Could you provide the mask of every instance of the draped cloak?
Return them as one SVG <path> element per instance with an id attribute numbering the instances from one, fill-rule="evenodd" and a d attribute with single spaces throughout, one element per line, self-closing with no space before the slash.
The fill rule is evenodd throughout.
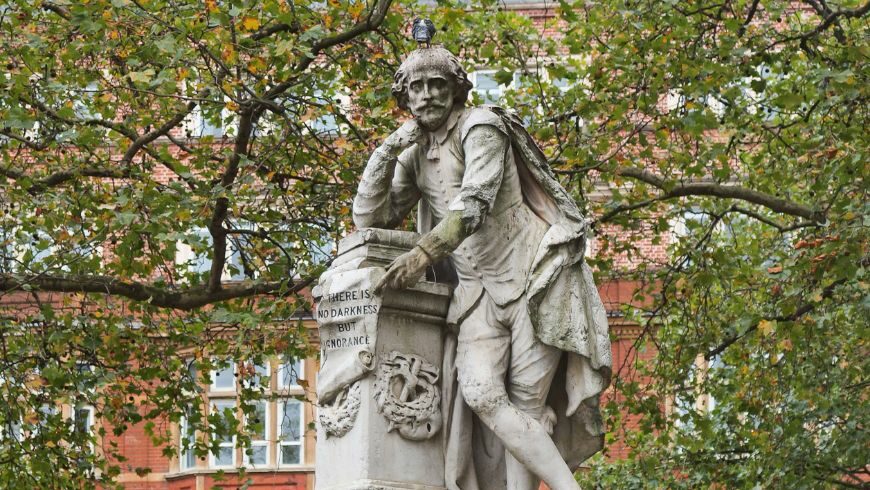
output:
<path id="1" fill-rule="evenodd" d="M 526 282 L 526 301 L 537 339 L 565 352 L 546 403 L 556 411 L 557 419 L 552 437 L 566 462 L 573 470 L 603 447 L 604 429 L 598 406 L 599 396 L 610 383 L 612 363 L 606 313 L 584 257 L 587 222 L 573 200 L 558 182 L 550 169 L 545 156 L 516 116 L 496 106 L 482 106 L 499 116 L 507 131 L 519 175 L 524 201 L 549 227 L 539 245 Z M 500 490 L 506 487 L 503 447 L 496 437 L 476 418 L 464 401 L 458 385 L 455 361 L 457 339 L 454 333 L 446 335 L 442 377 L 442 407 L 444 412 L 446 485 L 450 490 Z M 420 201 L 418 212 L 418 232 L 425 233 L 434 228 L 433 217 L 425 202 Z"/>

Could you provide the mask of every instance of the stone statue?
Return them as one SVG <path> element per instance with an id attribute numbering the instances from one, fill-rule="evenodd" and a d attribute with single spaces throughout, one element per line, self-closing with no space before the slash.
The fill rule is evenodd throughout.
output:
<path id="1" fill-rule="evenodd" d="M 572 470 L 602 447 L 604 430 L 598 407 L 599 395 L 609 384 L 612 363 L 605 311 L 583 258 L 587 228 L 583 215 L 549 170 L 545 157 L 515 116 L 495 106 L 465 107 L 472 85 L 457 58 L 444 48 L 426 43 L 408 55 L 396 74 L 392 91 L 400 106 L 414 115 L 375 149 L 364 172 L 353 207 L 354 223 L 361 228 L 396 228 L 416 204 L 418 231 L 423 235 L 415 247 L 394 261 L 374 289 L 375 294 L 391 295 L 415 284 L 431 266 L 438 281 L 453 280 L 455 287 L 446 320 L 452 332 L 446 337 L 442 373 L 442 397 L 446 486 L 452 490 L 537 489 L 541 479 L 555 490 L 577 489 Z"/>

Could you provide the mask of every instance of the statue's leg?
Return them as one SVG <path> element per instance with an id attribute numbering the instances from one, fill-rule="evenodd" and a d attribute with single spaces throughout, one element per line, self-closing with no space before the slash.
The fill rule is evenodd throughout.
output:
<path id="1" fill-rule="evenodd" d="M 556 413 L 547 404 L 547 398 L 563 352 L 554 347 L 541 343 L 535 336 L 534 327 L 529 316 L 525 296 L 508 311 L 513 317 L 507 318 L 511 323 L 511 355 L 507 378 L 507 390 L 510 401 L 524 413 L 541 423 L 549 435 L 553 435 L 553 427 L 556 423 Z M 513 486 L 508 486 L 508 490 L 536 490 L 541 483 L 530 471 L 509 453 L 506 457 L 508 480 L 518 482 Z"/>
<path id="2" fill-rule="evenodd" d="M 519 473 L 515 466 L 522 466 L 544 481 L 554 490 L 576 490 L 578 486 L 545 427 L 536 419 L 520 410 L 509 398 L 505 384 L 507 371 L 510 360 L 512 336 L 506 320 L 512 320 L 504 308 L 498 308 L 485 293 L 478 304 L 461 325 L 458 339 L 457 360 L 459 384 L 467 404 L 502 442 L 506 448 L 516 459 L 513 471 Z M 529 485 L 528 473 L 522 472 L 515 484 Z M 512 488 L 514 484 L 509 473 L 508 486 Z M 517 301 L 506 308 L 516 306 Z"/>

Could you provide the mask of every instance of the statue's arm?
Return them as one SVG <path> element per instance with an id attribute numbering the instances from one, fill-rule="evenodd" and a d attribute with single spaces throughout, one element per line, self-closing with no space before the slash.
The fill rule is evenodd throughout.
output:
<path id="1" fill-rule="evenodd" d="M 450 206 L 446 217 L 431 231 L 422 237 L 418 245 L 433 262 L 446 256 L 458 247 L 466 238 L 474 233 L 480 228 L 493 205 L 502 181 L 507 154 L 510 144 L 507 134 L 500 128 L 494 125 L 480 124 L 469 129 L 463 141 L 463 148 L 465 155 L 465 171 L 460 192 Z"/>
<path id="2" fill-rule="evenodd" d="M 413 134 L 401 134 L 401 129 L 389 136 L 383 144 L 373 152 L 363 173 L 353 205 L 353 217 L 355 225 L 359 228 L 367 227 L 392 228 L 398 226 L 414 205 L 420 198 L 420 192 L 416 185 L 412 174 L 403 163 L 399 162 L 399 156 L 402 151 L 413 143 Z"/>

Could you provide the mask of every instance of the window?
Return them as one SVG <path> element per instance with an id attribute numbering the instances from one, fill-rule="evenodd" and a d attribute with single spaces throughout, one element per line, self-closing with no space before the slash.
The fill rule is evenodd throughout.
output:
<path id="1" fill-rule="evenodd" d="M 81 437 L 89 441 L 86 446 L 87 450 L 94 451 L 93 442 L 91 439 L 94 434 L 93 430 L 94 424 L 94 407 L 85 405 L 76 405 L 72 411 L 72 416 L 73 430 L 77 437 Z"/>
<path id="2" fill-rule="evenodd" d="M 304 433 L 303 405 L 299 400 L 287 399 L 279 403 L 278 411 L 279 421 L 279 464 L 283 466 L 286 465 L 297 465 L 303 463 L 302 452 L 302 437 Z"/>
<path id="3" fill-rule="evenodd" d="M 217 455 L 213 452 L 210 456 L 211 462 L 211 466 L 217 468 L 235 467 L 236 439 L 235 435 L 225 435 L 218 438 L 218 446 Z M 235 408 L 236 404 L 234 399 L 221 399 L 212 401 L 212 406 L 213 424 L 223 429 L 221 432 L 228 433 L 233 426 L 235 421 Z"/>
<path id="4" fill-rule="evenodd" d="M 245 451 L 244 463 L 256 466 L 263 466 L 268 464 L 268 441 L 267 437 L 269 424 L 268 415 L 268 407 L 266 401 L 259 401 L 251 406 L 251 412 L 247 417 L 247 421 L 246 428 L 251 438 L 251 447 Z"/>
<path id="5" fill-rule="evenodd" d="M 495 71 L 490 70 L 472 72 L 471 76 L 473 87 L 473 93 L 477 94 L 482 100 L 482 104 L 497 104 L 500 100 L 504 92 L 505 87 L 498 82 L 495 77 Z"/>
<path id="6" fill-rule="evenodd" d="M 305 409 L 303 373 L 304 360 L 288 359 L 238 360 L 212 358 L 209 376 L 199 379 L 201 388 L 209 399 L 207 427 L 197 425 L 195 414 L 187 414 L 178 421 L 178 472 L 195 468 L 226 469 L 243 466 L 260 469 L 304 464 L 306 420 Z M 214 434 L 208 443 L 211 449 L 208 458 L 201 462 L 195 454 L 198 430 Z M 241 393 L 248 395 L 260 393 L 261 400 L 245 400 L 246 406 L 238 398 Z M 237 434 L 246 434 L 251 442 L 243 444 Z M 237 435 L 217 436 L 216 433 Z"/>
<path id="7" fill-rule="evenodd" d="M 215 367 L 211 373 L 211 389 L 214 391 L 233 391 L 236 389 L 235 378 L 235 363 L 232 361 L 215 361 Z"/>
<path id="8" fill-rule="evenodd" d="M 179 425 L 180 441 L 179 453 L 180 457 L 180 469 L 185 470 L 194 468 L 196 466 L 195 445 L 196 441 L 195 432 L 192 428 L 187 417 L 182 417 Z"/>
<path id="9" fill-rule="evenodd" d="M 208 230 L 203 227 L 196 227 L 188 238 L 188 243 L 178 242 L 176 246 L 176 254 L 175 263 L 180 266 L 189 273 L 198 274 L 204 274 L 210 272 L 212 261 L 207 252 L 211 249 L 212 238 Z M 224 268 L 221 279 L 227 281 L 236 280 L 241 280 L 245 278 L 241 252 L 242 244 L 238 238 L 229 237 L 227 241 L 228 249 Z"/>

